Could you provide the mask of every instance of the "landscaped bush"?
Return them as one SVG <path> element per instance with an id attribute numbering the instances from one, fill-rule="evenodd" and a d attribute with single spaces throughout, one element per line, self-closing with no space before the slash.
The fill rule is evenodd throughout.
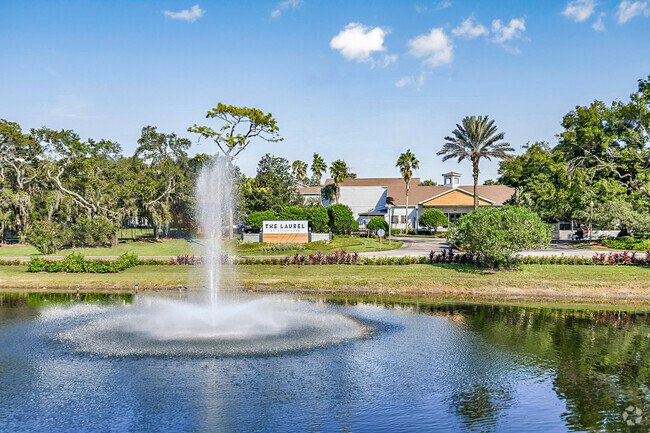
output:
<path id="1" fill-rule="evenodd" d="M 643 237 L 639 236 L 632 237 L 628 236 L 624 236 L 620 238 L 610 239 L 606 239 L 600 242 L 602 245 L 608 248 L 627 250 L 639 250 L 643 251 L 650 250 L 650 238 Z"/>
<path id="2" fill-rule="evenodd" d="M 384 218 L 379 216 L 375 216 L 368 222 L 367 226 L 369 230 L 377 231 L 380 229 L 384 229 L 382 230 L 388 231 L 388 224 Z"/>
<path id="3" fill-rule="evenodd" d="M 391 231 L 390 231 L 392 236 L 396 236 L 401 234 L 401 229 L 391 229 Z"/>
<path id="4" fill-rule="evenodd" d="M 34 222 L 26 231 L 26 238 L 28 243 L 33 246 L 42 254 L 51 254 L 56 252 L 67 243 L 67 234 L 65 229 L 61 224 L 55 223 L 46 220 Z"/>
<path id="5" fill-rule="evenodd" d="M 318 206 L 314 207 L 306 208 L 307 214 L 307 218 L 311 227 L 312 231 L 318 233 L 323 233 L 328 232 L 329 228 L 330 219 L 326 208 L 322 206 Z"/>
<path id="6" fill-rule="evenodd" d="M 330 227 L 333 233 L 340 234 L 349 234 L 354 230 L 358 230 L 358 222 L 354 220 L 353 214 L 351 210 L 347 205 L 341 204 L 335 204 L 327 207 L 330 223 Z"/>
<path id="7" fill-rule="evenodd" d="M 278 251 L 278 252 L 283 251 L 293 251 L 304 250 L 305 248 L 304 244 L 296 243 L 270 243 L 266 246 L 259 248 L 259 251 L 269 252 Z"/>
<path id="8" fill-rule="evenodd" d="M 57 272 L 80 273 L 115 273 L 139 264 L 137 256 L 132 253 L 127 253 L 123 254 L 116 260 L 93 259 L 87 260 L 80 254 L 73 253 L 65 257 L 65 260 L 58 260 L 46 259 L 35 257 L 30 260 L 27 265 L 28 272 Z"/>
<path id="9" fill-rule="evenodd" d="M 118 227 L 108 219 L 102 216 L 96 216 L 91 219 L 83 218 L 66 229 L 67 233 L 67 237 L 66 241 L 74 246 L 111 246 Z"/>
<path id="10" fill-rule="evenodd" d="M 257 211 L 253 212 L 248 216 L 246 220 L 246 224 L 255 230 L 260 231 L 262 227 L 264 220 L 277 220 L 276 216 L 274 212 L 270 210 L 265 211 Z"/>
<path id="11" fill-rule="evenodd" d="M 437 209 L 427 209 L 419 218 L 419 224 L 426 227 L 430 230 L 433 229 L 434 233 L 437 233 L 437 228 L 440 226 L 448 226 L 449 222 L 447 217 L 444 213 Z"/>
<path id="12" fill-rule="evenodd" d="M 525 208 L 507 206 L 500 208 L 489 206 L 484 206 L 477 209 L 459 219 L 456 223 L 451 225 L 448 235 L 451 243 L 457 245 L 460 249 L 474 252 L 479 254 L 481 263 L 493 268 L 509 268 L 515 266 L 520 260 L 516 254 L 526 249 L 543 248 L 550 244 L 550 228 L 537 214 Z"/>
<path id="13" fill-rule="evenodd" d="M 296 206 L 287 206 L 282 209 L 278 219 L 283 220 L 307 220 L 307 209 L 302 207 Z"/>

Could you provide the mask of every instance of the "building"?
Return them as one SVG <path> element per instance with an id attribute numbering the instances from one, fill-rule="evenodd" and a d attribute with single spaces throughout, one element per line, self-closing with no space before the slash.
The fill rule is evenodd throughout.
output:
<path id="1" fill-rule="evenodd" d="M 392 227 L 401 229 L 412 228 L 417 230 L 419 226 L 418 221 L 420 215 L 428 209 L 438 209 L 446 215 L 450 222 L 454 222 L 462 216 L 472 211 L 474 198 L 473 185 L 461 185 L 461 175 L 453 172 L 443 174 L 443 185 L 437 186 L 419 186 L 420 178 L 411 178 L 408 199 L 408 214 L 405 181 L 401 178 L 367 178 L 347 179 L 340 185 L 340 203 L 346 204 L 351 208 L 355 218 L 363 229 L 372 216 L 382 216 L 388 221 L 390 217 Z M 510 198 L 514 192 L 514 188 L 506 185 L 480 185 L 477 189 L 479 201 L 479 206 L 503 206 L 504 202 Z M 331 184 L 334 180 L 328 179 L 325 184 Z M 327 201 L 323 199 L 323 205 L 330 205 Z M 391 210 L 389 216 L 389 206 Z"/>
<path id="2" fill-rule="evenodd" d="M 322 205 L 321 187 L 317 186 L 298 186 L 298 192 L 304 199 L 306 204 L 315 205 Z"/>

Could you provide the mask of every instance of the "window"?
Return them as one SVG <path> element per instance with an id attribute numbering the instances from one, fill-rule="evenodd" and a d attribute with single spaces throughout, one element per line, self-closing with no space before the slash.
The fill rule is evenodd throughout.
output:
<path id="1" fill-rule="evenodd" d="M 397 224 L 399 221 L 399 217 L 397 215 L 393 215 L 391 218 L 392 225 L 393 224 Z"/>
<path id="2" fill-rule="evenodd" d="M 453 180 L 454 184 L 458 184 L 459 182 L 459 178 L 454 178 Z"/>
<path id="3" fill-rule="evenodd" d="M 400 218 L 400 222 L 401 224 L 405 224 L 406 222 L 406 217 L 405 215 L 401 215 Z"/>

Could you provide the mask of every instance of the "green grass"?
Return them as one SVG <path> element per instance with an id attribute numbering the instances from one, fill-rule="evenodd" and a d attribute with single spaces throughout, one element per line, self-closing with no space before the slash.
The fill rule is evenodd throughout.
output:
<path id="1" fill-rule="evenodd" d="M 303 254 L 310 254 L 320 252 L 325 254 L 344 249 L 348 252 L 357 252 L 380 251 L 391 250 L 396 249 L 402 246 L 403 242 L 399 241 L 393 241 L 390 247 L 385 239 L 381 243 L 381 247 L 377 238 L 339 237 L 334 237 L 329 243 L 318 241 L 307 243 L 304 250 L 278 251 L 259 251 L 260 246 L 266 246 L 266 243 L 244 243 L 237 246 L 232 249 L 234 253 L 242 255 L 280 255 Z"/>
<path id="2" fill-rule="evenodd" d="M 185 239 L 168 240 L 154 241 L 152 240 L 120 243 L 117 247 L 75 248 L 64 249 L 52 255 L 65 256 L 74 252 L 80 253 L 86 256 L 118 256 L 124 253 L 129 252 L 134 253 L 140 256 L 172 256 L 190 254 L 194 251 L 198 251 L 194 245 Z M 33 247 L 28 245 L 10 246 L 0 247 L 0 257 L 11 257 L 39 255 L 38 251 Z"/>
<path id="3" fill-rule="evenodd" d="M 467 297 L 527 297 L 567 299 L 589 298 L 593 300 L 614 300 L 623 299 L 650 302 L 650 267 L 612 266 L 524 265 L 520 271 L 500 272 L 484 272 L 468 266 L 454 265 L 362 266 L 289 266 L 252 265 L 239 267 L 227 266 L 223 268 L 225 287 L 249 290 L 278 292 L 329 293 L 373 293 L 385 295 L 451 295 Z M 132 289 L 137 281 L 143 289 L 175 288 L 180 284 L 190 288 L 203 286 L 203 274 L 200 267 L 166 265 L 162 266 L 138 266 L 116 274 L 27 273 L 25 266 L 0 266 L 0 287 L 7 289 L 74 288 L 77 284 L 86 289 Z"/>
<path id="4" fill-rule="evenodd" d="M 118 256 L 127 252 L 133 253 L 139 256 L 157 256 L 202 255 L 202 247 L 185 239 L 157 240 L 147 240 L 121 243 L 116 247 L 74 248 L 64 249 L 52 255 L 65 256 L 74 252 L 83 254 L 85 256 Z M 232 253 L 242 255 L 286 255 L 298 253 L 303 254 L 315 253 L 320 250 L 323 254 L 343 249 L 349 252 L 376 251 L 394 249 L 401 247 L 402 242 L 394 241 L 390 247 L 385 240 L 381 243 L 381 250 L 377 239 L 337 237 L 327 244 L 316 242 L 305 244 L 306 250 L 261 252 L 258 247 L 268 245 L 264 243 L 250 243 L 238 244 L 235 240 L 226 247 Z M 7 245 L 0 248 L 0 257 L 18 257 L 40 255 L 34 247 L 27 245 Z"/>

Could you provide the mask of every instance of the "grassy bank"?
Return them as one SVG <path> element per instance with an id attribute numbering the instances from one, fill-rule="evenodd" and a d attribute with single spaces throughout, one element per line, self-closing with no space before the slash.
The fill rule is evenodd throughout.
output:
<path id="1" fill-rule="evenodd" d="M 453 265 L 363 266 L 285 266 L 251 265 L 238 267 L 236 272 L 233 266 L 224 266 L 225 285 L 232 288 L 262 291 L 286 291 L 308 293 L 444 294 L 450 295 L 477 296 L 577 297 L 611 299 L 650 299 L 650 267 L 541 265 L 524 265 L 521 270 L 508 272 L 483 272 L 469 266 Z M 171 266 L 140 266 L 115 274 L 104 274 L 28 273 L 24 266 L 0 267 L 0 288 L 73 288 L 78 284 L 85 289 L 132 289 L 137 281 L 142 289 L 158 289 L 175 288 L 180 284 L 187 287 L 198 287 L 203 284 L 200 267 Z"/>
<path id="2" fill-rule="evenodd" d="M 196 245 L 184 239 L 172 239 L 168 240 L 151 240 L 128 242 L 121 243 L 116 247 L 71 248 L 65 249 L 51 255 L 56 256 L 66 256 L 72 253 L 80 253 L 86 256 L 118 256 L 128 252 L 133 253 L 139 256 L 171 256 L 193 254 L 193 251 L 198 251 Z M 9 246 L 0 247 L 0 257 L 17 257 L 39 255 L 38 250 L 32 246 L 28 245 Z"/>
<path id="3" fill-rule="evenodd" d="M 318 252 L 327 253 L 343 249 L 352 252 L 382 251 L 395 249 L 403 246 L 401 241 L 393 241 L 390 247 L 385 239 L 380 245 L 377 238 L 369 238 L 337 237 L 328 243 L 314 242 L 305 244 L 305 250 L 275 251 L 260 251 L 260 248 L 267 246 L 267 243 L 241 243 L 234 241 L 226 242 L 226 248 L 231 254 L 246 255 L 274 255 L 309 254 Z M 116 247 L 69 248 L 59 251 L 51 256 L 66 256 L 72 253 L 80 253 L 85 256 L 119 256 L 125 253 L 133 253 L 139 256 L 167 256 L 190 255 L 202 255 L 202 248 L 199 244 L 191 242 L 185 239 L 170 239 L 168 240 L 152 240 L 132 241 L 121 243 Z M 27 257 L 40 254 L 37 249 L 29 245 L 7 245 L 0 248 L 0 257 Z"/>

